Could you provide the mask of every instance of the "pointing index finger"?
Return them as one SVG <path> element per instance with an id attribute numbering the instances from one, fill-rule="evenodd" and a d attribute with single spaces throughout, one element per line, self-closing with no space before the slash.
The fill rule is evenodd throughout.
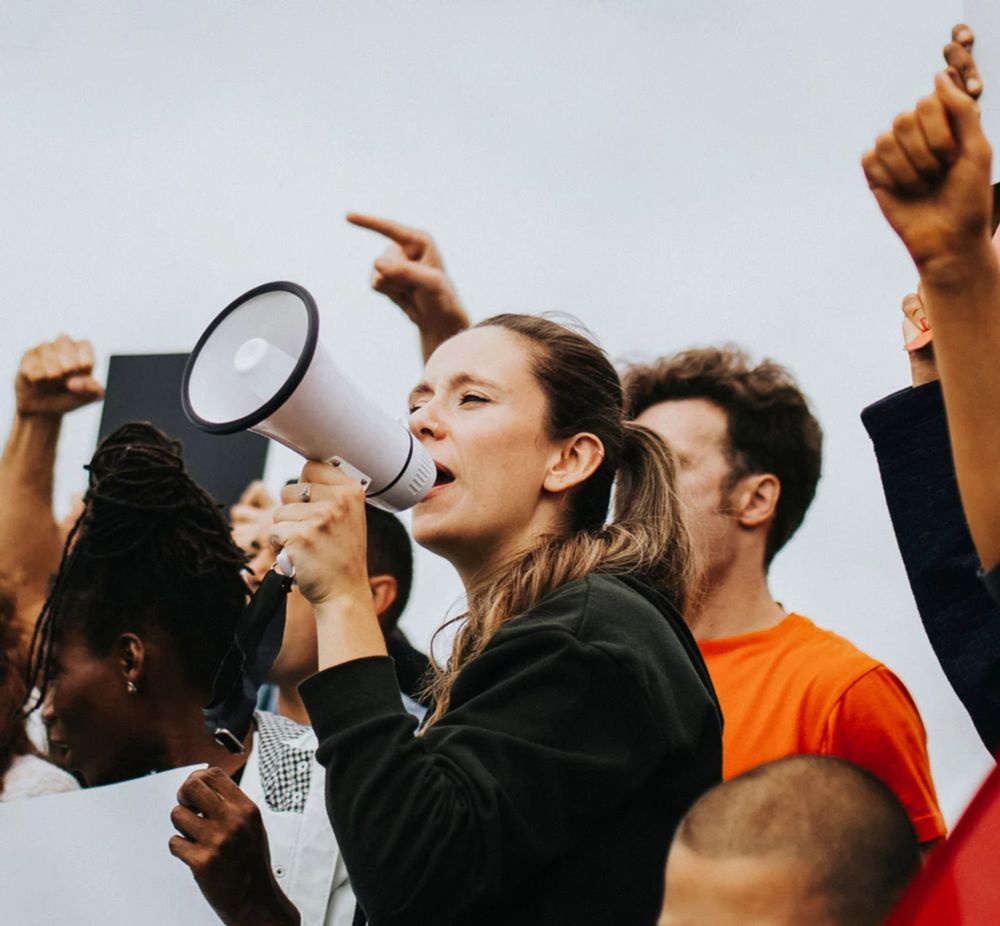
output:
<path id="1" fill-rule="evenodd" d="M 359 213 L 351 212 L 346 215 L 347 222 L 374 231 L 394 241 L 403 247 L 411 258 L 419 255 L 419 251 L 425 247 L 426 243 L 425 235 L 418 230 L 391 220 Z"/>

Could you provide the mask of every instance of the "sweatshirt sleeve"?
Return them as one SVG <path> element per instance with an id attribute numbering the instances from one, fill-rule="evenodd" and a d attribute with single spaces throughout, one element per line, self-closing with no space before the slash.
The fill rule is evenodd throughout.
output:
<path id="1" fill-rule="evenodd" d="M 657 723 L 643 689 L 612 654 L 565 631 L 539 629 L 494 641 L 456 680 L 448 713 L 421 736 L 414 737 L 415 723 L 401 705 L 391 661 L 385 657 L 364 658 L 327 669 L 299 686 L 319 740 L 318 759 L 327 769 L 327 807 L 356 894 L 369 919 L 381 925 L 446 923 L 470 910 L 490 905 L 520 888 L 546 864 L 576 845 L 594 823 L 613 811 L 664 759 L 664 722 Z"/>
<path id="2" fill-rule="evenodd" d="M 1000 742 L 1000 610 L 979 577 L 979 563 L 964 517 L 953 465 L 940 383 L 934 383 L 897 392 L 865 409 L 861 418 L 874 444 L 885 495 L 895 535 L 923 625 L 946 676 L 971 717 L 984 744 L 992 752 Z"/>

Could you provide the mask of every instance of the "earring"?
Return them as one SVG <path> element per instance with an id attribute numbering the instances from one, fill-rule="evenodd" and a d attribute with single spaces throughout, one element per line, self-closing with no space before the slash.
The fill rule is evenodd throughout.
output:
<path id="1" fill-rule="evenodd" d="M 126 683 L 126 689 L 129 695 L 133 695 L 137 693 L 137 687 L 132 680 L 128 680 Z"/>

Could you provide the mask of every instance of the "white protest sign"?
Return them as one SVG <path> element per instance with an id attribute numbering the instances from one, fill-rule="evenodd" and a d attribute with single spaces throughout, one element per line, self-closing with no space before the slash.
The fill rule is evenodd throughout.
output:
<path id="1" fill-rule="evenodd" d="M 973 51 L 979 71 L 983 79 L 984 90 L 980 100 L 983 129 L 994 150 L 992 173 L 992 183 L 1000 183 L 1000 2 L 996 0 L 964 0 L 964 22 L 972 28 L 975 36 Z"/>
<path id="2" fill-rule="evenodd" d="M 175 831 L 169 819 L 179 786 L 198 765 L 114 785 L 0 804 L 0 920 L 12 926 L 36 926 L 71 923 L 77 926 L 219 926 L 219 920 L 198 890 L 188 867 L 168 853 L 167 842 Z"/>

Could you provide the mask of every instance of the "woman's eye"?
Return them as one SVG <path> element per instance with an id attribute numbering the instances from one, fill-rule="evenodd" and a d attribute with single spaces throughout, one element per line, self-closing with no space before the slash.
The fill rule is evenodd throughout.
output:
<path id="1" fill-rule="evenodd" d="M 482 396 L 469 393 L 461 395 L 460 404 L 475 403 L 486 403 L 490 400 Z"/>
<path id="2" fill-rule="evenodd" d="M 411 405 L 408 410 L 408 415 L 412 415 L 422 407 L 421 405 Z"/>

